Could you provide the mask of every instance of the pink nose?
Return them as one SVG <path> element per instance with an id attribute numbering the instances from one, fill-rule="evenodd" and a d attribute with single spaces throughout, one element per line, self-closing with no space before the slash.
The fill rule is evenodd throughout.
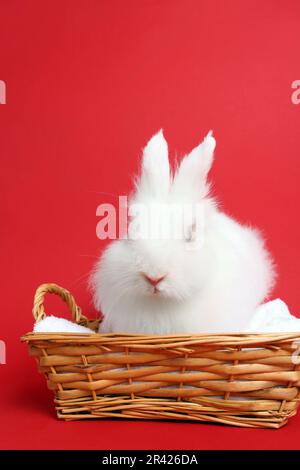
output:
<path id="1" fill-rule="evenodd" d="M 165 275 L 160 277 L 156 278 L 151 277 L 146 274 L 143 273 L 144 278 L 153 286 L 155 287 L 156 286 L 166 277 Z"/>

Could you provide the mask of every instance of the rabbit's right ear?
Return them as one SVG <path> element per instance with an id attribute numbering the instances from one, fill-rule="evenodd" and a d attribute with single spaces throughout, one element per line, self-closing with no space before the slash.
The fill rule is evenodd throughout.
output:
<path id="1" fill-rule="evenodd" d="M 150 139 L 143 151 L 141 173 L 139 180 L 136 182 L 137 190 L 137 197 L 156 198 L 160 198 L 166 196 L 169 190 L 170 184 L 170 169 L 168 157 L 168 147 L 162 129 Z"/>
<path id="2" fill-rule="evenodd" d="M 210 186 L 207 182 L 207 176 L 212 166 L 215 146 L 217 145 L 211 130 L 209 132 L 202 142 L 190 152 L 187 156 L 183 158 L 175 176 L 172 189 L 175 195 L 176 195 L 182 200 L 186 199 L 191 200 L 198 200 L 206 195 Z"/>

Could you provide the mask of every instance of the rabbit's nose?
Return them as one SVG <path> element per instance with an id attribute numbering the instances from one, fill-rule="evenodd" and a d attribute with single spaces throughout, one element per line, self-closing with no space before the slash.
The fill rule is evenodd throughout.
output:
<path id="1" fill-rule="evenodd" d="M 151 277 L 148 275 L 144 273 L 143 274 L 144 278 L 153 286 L 155 287 L 167 276 L 165 275 L 158 277 Z"/>

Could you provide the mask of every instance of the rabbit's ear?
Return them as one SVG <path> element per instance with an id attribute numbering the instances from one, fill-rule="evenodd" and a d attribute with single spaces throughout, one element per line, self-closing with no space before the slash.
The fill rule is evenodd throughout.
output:
<path id="1" fill-rule="evenodd" d="M 198 199 L 205 196 L 207 194 L 209 187 L 207 183 L 207 176 L 211 168 L 213 161 L 214 150 L 216 145 L 216 142 L 210 130 L 207 135 L 201 143 L 191 151 L 188 155 L 183 158 L 175 176 L 172 191 L 181 199 Z"/>
<path id="2" fill-rule="evenodd" d="M 150 139 L 143 151 L 141 173 L 140 179 L 137 182 L 137 190 L 138 196 L 154 197 L 157 198 L 164 196 L 168 193 L 170 185 L 170 169 L 168 157 L 168 147 L 162 129 Z"/>

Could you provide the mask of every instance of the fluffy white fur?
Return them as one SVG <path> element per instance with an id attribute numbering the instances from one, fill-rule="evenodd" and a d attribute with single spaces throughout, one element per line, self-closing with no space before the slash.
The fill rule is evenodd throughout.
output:
<path id="1" fill-rule="evenodd" d="M 120 332 L 154 334 L 163 334 L 240 331 L 244 330 L 255 310 L 269 294 L 274 282 L 274 270 L 271 258 L 258 231 L 240 224 L 222 212 L 208 193 L 207 176 L 212 165 L 215 141 L 211 131 L 201 144 L 183 159 L 173 176 L 169 167 L 167 144 L 160 130 L 144 148 L 141 172 L 131 204 L 140 203 L 152 208 L 158 203 L 163 204 L 171 211 L 173 203 L 182 204 L 200 205 L 202 217 L 194 221 L 191 227 L 181 227 L 182 219 L 178 217 L 175 229 L 181 228 L 184 233 L 193 232 L 193 237 L 174 239 L 153 240 L 131 235 L 132 230 L 142 222 L 137 214 L 129 223 L 129 238 L 112 242 L 105 251 L 95 267 L 91 280 L 96 308 L 105 315 L 100 327 L 100 332 Z M 159 207 L 151 212 L 151 224 L 169 225 L 169 219 Z M 151 277 L 166 277 L 159 284 L 156 293 L 145 278 L 145 274 Z"/>
<path id="2" fill-rule="evenodd" d="M 251 333 L 276 332 L 300 332 L 300 318 L 297 318 L 290 313 L 287 305 L 280 299 L 275 299 L 275 300 L 267 302 L 257 307 L 253 315 L 243 331 Z M 66 332 L 75 333 L 95 333 L 94 331 L 76 324 L 64 319 L 53 316 L 50 316 L 34 325 L 34 332 L 51 332 L 62 333 Z"/>

